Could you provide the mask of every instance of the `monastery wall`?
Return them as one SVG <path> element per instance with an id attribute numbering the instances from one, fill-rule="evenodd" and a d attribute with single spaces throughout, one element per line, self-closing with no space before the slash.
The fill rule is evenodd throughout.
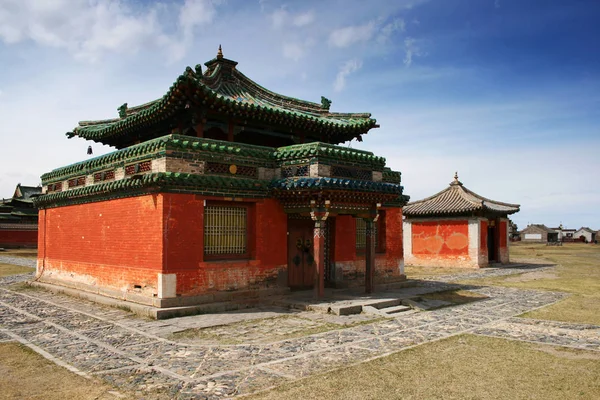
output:
<path id="1" fill-rule="evenodd" d="M 211 198 L 184 194 L 165 194 L 165 260 L 164 273 L 176 276 L 176 294 L 184 296 L 192 296 L 205 294 L 210 292 L 265 288 L 276 286 L 287 287 L 287 217 L 278 201 L 271 199 L 251 200 L 244 202 L 249 204 L 248 246 L 250 255 L 249 259 L 204 261 L 203 245 L 204 241 L 204 201 Z"/>
<path id="2" fill-rule="evenodd" d="M 498 224 L 499 246 L 499 261 L 503 264 L 509 263 L 508 232 L 508 219 L 500 219 Z"/>
<path id="3" fill-rule="evenodd" d="M 0 226 L 0 247 L 36 247 L 38 238 L 37 226 L 33 229 L 13 229 L 9 228 L 5 229 Z"/>
<path id="4" fill-rule="evenodd" d="M 57 281 L 64 285 L 92 291 L 116 297 L 121 297 L 128 293 L 132 295 L 151 296 L 157 292 L 157 273 L 162 271 L 163 251 L 163 199 L 161 195 L 156 194 L 40 210 L 39 215 L 39 238 L 37 275 L 42 274 L 41 281 L 53 282 Z"/>

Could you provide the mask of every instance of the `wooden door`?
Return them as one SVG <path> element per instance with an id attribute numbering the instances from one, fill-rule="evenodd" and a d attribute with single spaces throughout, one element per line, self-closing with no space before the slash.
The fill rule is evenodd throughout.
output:
<path id="1" fill-rule="evenodd" d="M 314 224 L 312 220 L 292 219 L 288 219 L 288 283 L 291 289 L 309 289 L 313 287 L 314 283 L 314 271 L 315 265 L 313 253 L 313 232 Z"/>

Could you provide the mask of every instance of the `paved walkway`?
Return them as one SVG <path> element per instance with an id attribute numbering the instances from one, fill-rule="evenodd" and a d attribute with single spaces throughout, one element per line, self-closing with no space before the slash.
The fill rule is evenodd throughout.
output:
<path id="1" fill-rule="evenodd" d="M 16 292 L 5 285 L 16 280 L 0 280 L 0 341 L 18 341 L 77 373 L 97 375 L 119 388 L 140 393 L 162 391 L 166 398 L 187 399 L 216 399 L 254 392 L 305 376 L 380 357 L 421 344 L 466 332 L 497 337 L 600 351 L 600 327 L 513 318 L 521 313 L 554 303 L 567 296 L 563 293 L 495 287 L 472 287 L 468 289 L 490 297 L 481 301 L 432 311 L 412 313 L 391 319 L 290 339 L 261 344 L 218 345 L 187 344 L 166 339 L 163 334 L 165 326 L 173 327 L 173 321 L 152 321 L 136 317 L 122 310 L 108 308 L 89 302 L 38 290 Z M 263 309 L 256 312 L 230 313 L 181 318 L 183 328 L 208 326 L 206 322 L 219 317 L 223 323 L 240 320 L 240 315 L 262 318 L 285 314 L 290 312 L 276 309 Z M 478 274 L 481 278 L 498 272 L 491 271 L 487 274 Z M 427 285 L 448 285 L 431 281 Z M 512 273 L 524 272 L 515 267 Z"/>

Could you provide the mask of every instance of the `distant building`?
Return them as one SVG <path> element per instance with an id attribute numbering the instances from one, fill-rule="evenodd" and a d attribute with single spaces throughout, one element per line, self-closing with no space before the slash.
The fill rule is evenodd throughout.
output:
<path id="1" fill-rule="evenodd" d="M 575 240 L 579 240 L 583 242 L 590 243 L 595 241 L 596 239 L 596 232 L 588 227 L 582 227 L 574 233 L 573 236 Z"/>
<path id="2" fill-rule="evenodd" d="M 542 224 L 531 224 L 521 231 L 521 241 L 526 242 L 537 242 L 541 243 L 554 242 L 559 242 L 559 233 L 555 230 L 548 227 Z"/>
<path id="3" fill-rule="evenodd" d="M 42 187 L 37 187 L 23 186 L 18 183 L 12 198 L 0 200 L 0 247 L 37 247 L 38 223 L 38 210 L 33 205 L 33 198 L 42 193 Z"/>
<path id="4" fill-rule="evenodd" d="M 561 223 L 558 228 L 550 228 L 558 233 L 558 241 L 565 242 L 569 242 L 574 240 L 574 234 L 576 231 L 576 229 L 572 229 L 564 228 Z"/>
<path id="5" fill-rule="evenodd" d="M 410 203 L 403 208 L 404 219 L 404 256 L 406 265 L 454 267 L 484 267 L 494 262 L 509 263 L 508 238 L 508 216 L 519 211 L 520 205 L 499 202 L 485 198 L 464 187 L 455 173 L 454 180 L 446 189 L 428 198 Z"/>

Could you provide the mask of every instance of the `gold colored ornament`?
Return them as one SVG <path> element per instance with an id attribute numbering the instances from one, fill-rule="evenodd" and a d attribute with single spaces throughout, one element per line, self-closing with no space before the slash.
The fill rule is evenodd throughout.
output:
<path id="1" fill-rule="evenodd" d="M 229 166 L 229 172 L 232 174 L 236 174 L 237 172 L 237 166 L 233 164 Z"/>

